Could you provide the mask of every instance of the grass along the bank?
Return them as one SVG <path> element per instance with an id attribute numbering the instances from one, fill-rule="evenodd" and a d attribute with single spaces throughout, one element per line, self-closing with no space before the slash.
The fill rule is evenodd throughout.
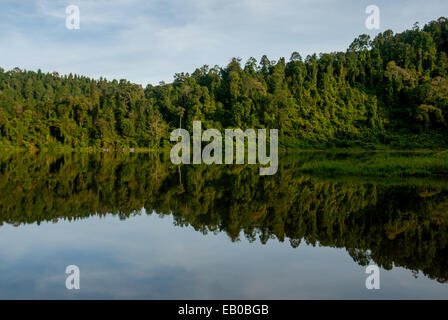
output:
<path id="1" fill-rule="evenodd" d="M 376 176 L 400 176 L 404 177 L 417 176 L 448 175 L 448 152 L 444 151 L 430 155 L 426 154 L 414 156 L 410 156 L 394 155 L 389 153 L 383 154 L 372 154 L 364 159 L 354 159 L 350 158 L 338 160 L 326 160 L 306 162 L 301 166 L 300 171 L 304 173 L 330 176 L 339 175 Z"/>

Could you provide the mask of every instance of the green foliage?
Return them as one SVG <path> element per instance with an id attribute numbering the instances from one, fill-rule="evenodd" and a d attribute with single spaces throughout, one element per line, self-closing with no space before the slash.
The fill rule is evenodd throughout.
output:
<path id="1" fill-rule="evenodd" d="M 444 152 L 436 155 L 420 154 L 416 154 L 396 155 L 387 153 L 381 154 L 369 154 L 369 156 L 363 159 L 357 158 L 330 160 L 326 160 L 304 163 L 301 167 L 300 172 L 331 176 L 338 175 L 380 176 L 419 176 L 448 175 L 448 154 Z"/>
<path id="2" fill-rule="evenodd" d="M 191 130 L 192 120 L 201 120 L 205 129 L 212 127 L 220 129 L 233 127 L 279 129 L 280 144 L 286 147 L 310 147 L 385 146 L 413 148 L 446 146 L 448 142 L 448 19 L 442 17 L 421 29 L 417 27 L 395 35 L 390 29 L 372 39 L 364 34 L 355 39 L 347 51 L 308 56 L 304 60 L 298 52 L 293 52 L 288 63 L 283 57 L 276 62 L 263 56 L 259 64 L 251 57 L 243 67 L 240 59 L 234 58 L 225 68 L 202 66 L 190 74 L 180 73 L 175 75 L 173 83 L 143 87 L 124 80 L 117 81 L 95 80 L 75 75 L 44 74 L 40 71 L 0 70 L 0 145 L 30 148 L 43 148 L 48 146 L 112 148 L 133 147 L 157 148 L 167 146 L 168 131 L 181 127 Z"/>

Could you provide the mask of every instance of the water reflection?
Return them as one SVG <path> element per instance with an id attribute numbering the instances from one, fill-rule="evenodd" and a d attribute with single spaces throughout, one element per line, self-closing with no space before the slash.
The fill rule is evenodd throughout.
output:
<path id="1" fill-rule="evenodd" d="M 14 153 L 0 155 L 0 222 L 18 226 L 37 222 L 79 219 L 111 213 L 125 220 L 144 207 L 148 214 L 172 215 L 176 226 L 190 226 L 203 234 L 225 232 L 232 242 L 243 236 L 250 241 L 260 241 L 263 245 L 273 238 L 288 242 L 294 248 L 303 243 L 328 247 L 344 248 L 359 265 L 375 263 L 387 270 L 395 266 L 404 267 L 416 273 L 420 271 L 430 278 L 442 282 L 448 281 L 448 182 L 443 180 L 402 180 L 386 179 L 372 180 L 348 178 L 327 179 L 300 175 L 298 171 L 300 164 L 326 155 L 312 153 L 281 159 L 278 172 L 273 176 L 260 176 L 257 168 L 249 166 L 217 166 L 195 165 L 178 167 L 171 165 L 167 154 L 67 154 L 59 155 Z"/>

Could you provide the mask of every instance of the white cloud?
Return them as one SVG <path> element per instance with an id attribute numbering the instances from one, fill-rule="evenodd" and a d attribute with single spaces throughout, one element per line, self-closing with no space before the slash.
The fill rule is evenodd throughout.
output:
<path id="1" fill-rule="evenodd" d="M 0 64 L 5 68 L 20 67 L 30 69 L 40 68 L 45 71 L 57 70 L 61 73 L 76 73 L 94 77 L 125 78 L 138 83 L 157 83 L 161 80 L 169 82 L 175 72 L 190 72 L 204 64 L 213 65 L 224 65 L 235 55 L 245 59 L 251 56 L 259 58 L 265 53 L 272 59 L 277 59 L 281 56 L 288 58 L 292 51 L 298 51 L 304 56 L 313 53 L 344 50 L 357 35 L 371 31 L 364 29 L 365 11 L 368 1 L 345 0 L 192 0 L 188 1 L 176 0 L 167 1 L 163 0 L 77 0 L 61 1 L 38 0 L 30 1 L 28 6 L 14 8 L 14 2 L 8 1 L 0 3 L 0 47 Z M 434 0 L 422 10 L 420 0 L 390 2 L 378 0 L 382 16 L 382 30 L 390 27 L 398 31 L 411 27 L 417 17 L 423 23 L 436 18 L 448 8 L 446 1 Z M 65 30 L 65 7 L 70 4 L 79 5 L 81 14 L 81 29 L 77 31 Z"/>

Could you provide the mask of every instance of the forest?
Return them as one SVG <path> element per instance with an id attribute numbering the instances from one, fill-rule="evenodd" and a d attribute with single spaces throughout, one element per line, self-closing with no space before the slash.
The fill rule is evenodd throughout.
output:
<path id="1" fill-rule="evenodd" d="M 143 86 L 124 80 L 92 79 L 84 76 L 21 70 L 17 67 L 8 71 L 0 68 L 0 146 L 32 149 L 75 148 L 138 148 L 161 149 L 169 146 L 169 131 L 181 127 L 191 130 L 193 120 L 201 120 L 204 128 L 262 128 L 279 130 L 279 144 L 285 148 L 310 148 L 347 147 L 413 149 L 426 148 L 445 148 L 448 143 L 448 18 L 442 17 L 421 27 L 417 23 L 410 29 L 400 33 L 386 30 L 372 39 L 367 35 L 361 35 L 353 41 L 345 52 L 335 52 L 309 55 L 303 59 L 299 52 L 293 52 L 288 61 L 284 57 L 274 61 L 265 56 L 258 61 L 252 57 L 243 63 L 240 58 L 234 58 L 224 67 L 204 65 L 193 72 L 175 74 L 173 83 Z"/>

